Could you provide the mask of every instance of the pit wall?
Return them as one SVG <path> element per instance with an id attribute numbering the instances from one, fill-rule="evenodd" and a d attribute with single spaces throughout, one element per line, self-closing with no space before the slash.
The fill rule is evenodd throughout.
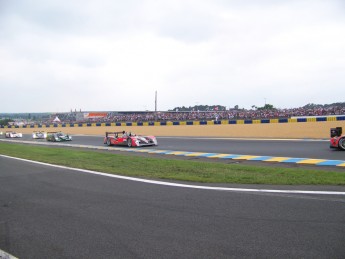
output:
<path id="1" fill-rule="evenodd" d="M 252 120 L 234 120 L 212 121 L 189 121 L 167 122 L 120 123 L 113 123 L 65 124 L 35 125 L 18 127 L 4 127 L 0 131 L 13 130 L 24 133 L 31 133 L 36 130 L 48 131 L 62 131 L 66 133 L 73 134 L 104 135 L 106 131 L 129 131 L 138 134 L 144 135 L 167 136 L 183 136 L 206 137 L 223 137 L 246 138 L 285 138 L 289 139 L 294 138 L 306 138 L 327 139 L 330 135 L 330 128 L 341 127 L 345 130 L 345 116 L 339 116 L 335 117 L 326 117 L 310 118 L 288 119 Z"/>

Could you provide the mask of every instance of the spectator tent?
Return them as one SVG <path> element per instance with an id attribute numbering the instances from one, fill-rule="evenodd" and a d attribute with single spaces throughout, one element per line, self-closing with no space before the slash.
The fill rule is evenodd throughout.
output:
<path id="1" fill-rule="evenodd" d="M 54 120 L 52 121 L 54 122 L 58 122 L 56 123 L 61 122 L 59 118 L 58 117 L 57 115 Z"/>

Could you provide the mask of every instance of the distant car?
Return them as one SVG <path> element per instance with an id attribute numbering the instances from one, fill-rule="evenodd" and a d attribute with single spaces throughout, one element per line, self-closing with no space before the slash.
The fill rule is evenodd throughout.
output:
<path id="1" fill-rule="evenodd" d="M 331 128 L 330 133 L 331 136 L 330 141 L 330 148 L 336 148 L 341 150 L 345 150 L 345 135 L 342 135 L 342 127 L 339 127 L 335 128 Z"/>
<path id="2" fill-rule="evenodd" d="M 8 138 L 21 138 L 23 137 L 22 133 L 18 133 L 13 131 L 6 131 L 5 133 L 5 137 Z"/>
<path id="3" fill-rule="evenodd" d="M 60 131 L 61 132 L 47 132 L 46 140 L 48 141 L 59 142 L 66 141 L 70 141 L 72 140 L 72 136 L 71 136 Z"/>
<path id="4" fill-rule="evenodd" d="M 47 135 L 47 133 L 43 131 L 34 131 L 32 134 L 32 138 L 35 139 L 46 139 Z"/>
<path id="5" fill-rule="evenodd" d="M 158 144 L 156 137 L 152 136 L 143 136 L 134 134 L 129 132 L 129 133 L 128 133 L 124 131 L 120 132 L 106 132 L 106 136 L 104 138 L 104 144 L 106 144 L 109 146 L 115 145 L 132 147 L 151 146 L 157 146 Z"/>

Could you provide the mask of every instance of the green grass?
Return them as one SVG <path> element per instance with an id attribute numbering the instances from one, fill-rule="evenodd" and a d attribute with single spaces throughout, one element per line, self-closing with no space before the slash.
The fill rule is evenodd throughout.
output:
<path id="1" fill-rule="evenodd" d="M 229 183 L 252 184 L 293 185 L 345 185 L 345 172 L 336 172 L 295 168 L 287 168 L 243 165 L 181 160 L 169 159 L 159 159 L 152 157 L 142 157 L 136 156 L 93 151 L 83 151 L 75 149 L 52 147 L 42 147 L 19 144 L 0 143 L 0 154 L 60 165 L 91 170 L 113 174 L 141 177 L 155 179 L 168 179 L 188 181 L 208 183 Z"/>

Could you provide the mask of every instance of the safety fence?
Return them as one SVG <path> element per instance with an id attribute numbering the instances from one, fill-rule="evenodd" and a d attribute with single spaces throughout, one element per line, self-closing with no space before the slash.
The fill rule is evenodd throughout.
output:
<path id="1" fill-rule="evenodd" d="M 217 120 L 185 121 L 168 121 L 134 122 L 117 122 L 95 123 L 53 123 L 28 125 L 4 126 L 0 126 L 0 128 L 46 128 L 69 127 L 87 127 L 120 126 L 120 127 L 127 126 L 177 126 L 186 125 L 190 126 L 197 125 L 222 125 L 249 124 L 258 124 L 281 123 L 294 123 L 317 122 L 342 121 L 345 121 L 345 115 L 343 116 L 338 116 L 316 117 L 294 118 L 268 119 L 255 119 L 233 120 Z"/>

